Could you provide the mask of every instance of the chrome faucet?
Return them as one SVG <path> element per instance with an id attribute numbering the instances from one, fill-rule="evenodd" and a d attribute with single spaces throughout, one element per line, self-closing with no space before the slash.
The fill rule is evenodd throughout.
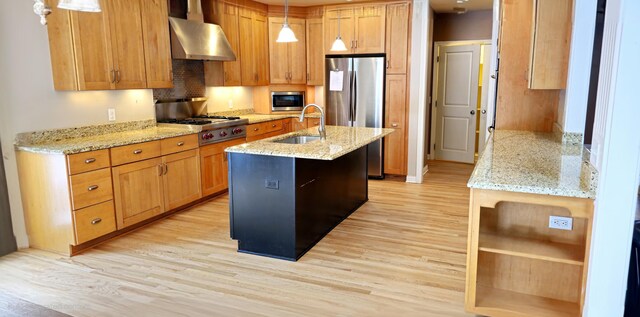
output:
<path id="1" fill-rule="evenodd" d="M 316 104 L 307 104 L 302 110 L 301 114 L 299 118 L 299 122 L 303 122 L 304 120 L 304 116 L 307 109 L 307 108 L 312 107 L 316 107 L 320 112 L 321 117 L 320 120 L 320 125 L 318 129 L 319 134 L 322 140 L 325 140 L 326 138 L 325 118 L 324 111 L 321 107 Z"/>

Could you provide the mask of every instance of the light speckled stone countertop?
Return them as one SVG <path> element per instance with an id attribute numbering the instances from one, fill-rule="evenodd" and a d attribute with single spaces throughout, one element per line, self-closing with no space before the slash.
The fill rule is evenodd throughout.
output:
<path id="1" fill-rule="evenodd" d="M 271 121 L 276 120 L 291 118 L 298 118 L 300 114 L 257 114 L 250 114 L 238 115 L 243 119 L 245 118 L 249 120 L 249 124 L 253 124 Z M 320 118 L 320 113 L 306 113 L 304 118 Z"/>
<path id="2" fill-rule="evenodd" d="M 144 142 L 157 140 L 196 133 L 188 129 L 181 128 L 149 127 L 144 129 L 125 131 L 72 138 L 49 141 L 42 140 L 40 143 L 17 143 L 15 146 L 16 150 L 47 154 L 72 154 L 116 147 Z"/>
<path id="3" fill-rule="evenodd" d="M 394 129 L 354 127 L 327 126 L 326 131 L 327 135 L 326 140 L 318 140 L 303 144 L 290 144 L 276 143 L 272 141 L 285 139 L 292 136 L 305 135 L 318 135 L 318 131 L 316 127 L 306 129 L 274 137 L 234 146 L 226 149 L 225 152 L 299 158 L 307 159 L 328 160 L 333 160 L 353 151 L 374 141 L 382 138 L 394 132 Z"/>
<path id="4" fill-rule="evenodd" d="M 492 135 L 472 174 L 468 184 L 469 188 L 484 189 L 572 197 L 595 199 L 596 194 L 597 180 L 597 172 L 586 159 L 585 150 L 582 145 L 562 145 L 552 133 L 541 133 L 522 131 L 496 130 Z"/>

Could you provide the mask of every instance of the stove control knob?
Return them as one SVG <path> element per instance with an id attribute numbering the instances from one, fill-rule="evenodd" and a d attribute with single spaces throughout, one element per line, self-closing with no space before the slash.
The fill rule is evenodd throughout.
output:
<path id="1" fill-rule="evenodd" d="M 220 136 L 223 137 L 227 136 L 228 135 L 226 131 L 222 131 L 221 133 L 220 131 Z"/>
<path id="2" fill-rule="evenodd" d="M 239 128 L 236 128 L 232 130 L 233 134 L 239 134 L 243 132 L 243 129 Z"/>

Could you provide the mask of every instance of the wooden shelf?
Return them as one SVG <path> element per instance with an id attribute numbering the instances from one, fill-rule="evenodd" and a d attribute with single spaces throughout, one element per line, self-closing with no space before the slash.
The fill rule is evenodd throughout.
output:
<path id="1" fill-rule="evenodd" d="M 500 235 L 493 233 L 481 233 L 479 240 L 479 251 L 488 252 L 515 256 L 574 265 L 584 265 L 584 255 L 585 247 L 583 246 L 531 239 L 510 236 Z"/>
<path id="2" fill-rule="evenodd" d="M 580 311 L 578 303 L 574 303 L 547 298 L 538 296 L 530 295 L 478 285 L 477 290 L 476 306 L 474 312 L 486 315 L 499 315 L 517 317 L 531 316 L 542 317 L 576 317 L 580 316 Z"/>

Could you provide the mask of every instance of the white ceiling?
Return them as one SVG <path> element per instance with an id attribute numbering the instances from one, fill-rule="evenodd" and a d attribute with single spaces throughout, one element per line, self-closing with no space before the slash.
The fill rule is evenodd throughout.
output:
<path id="1" fill-rule="evenodd" d="M 492 9 L 493 0 L 471 0 L 465 1 L 461 4 L 457 3 L 457 0 L 430 0 L 430 4 L 433 10 L 438 13 L 443 12 L 453 12 L 453 7 L 465 7 L 468 11 L 481 10 L 487 10 Z"/>
<path id="2" fill-rule="evenodd" d="M 465 7 L 468 11 L 479 10 L 487 10 L 492 8 L 493 0 L 471 0 L 463 1 L 463 4 L 458 4 L 456 0 L 430 0 L 430 3 L 435 12 L 453 12 L 453 7 L 458 6 Z M 302 7 L 319 5 L 334 4 L 339 4 L 343 3 L 365 1 L 363 0 L 354 0 L 350 1 L 346 0 L 289 0 L 289 5 Z M 272 5 L 284 5 L 284 0 L 256 0 L 259 2 Z"/>

